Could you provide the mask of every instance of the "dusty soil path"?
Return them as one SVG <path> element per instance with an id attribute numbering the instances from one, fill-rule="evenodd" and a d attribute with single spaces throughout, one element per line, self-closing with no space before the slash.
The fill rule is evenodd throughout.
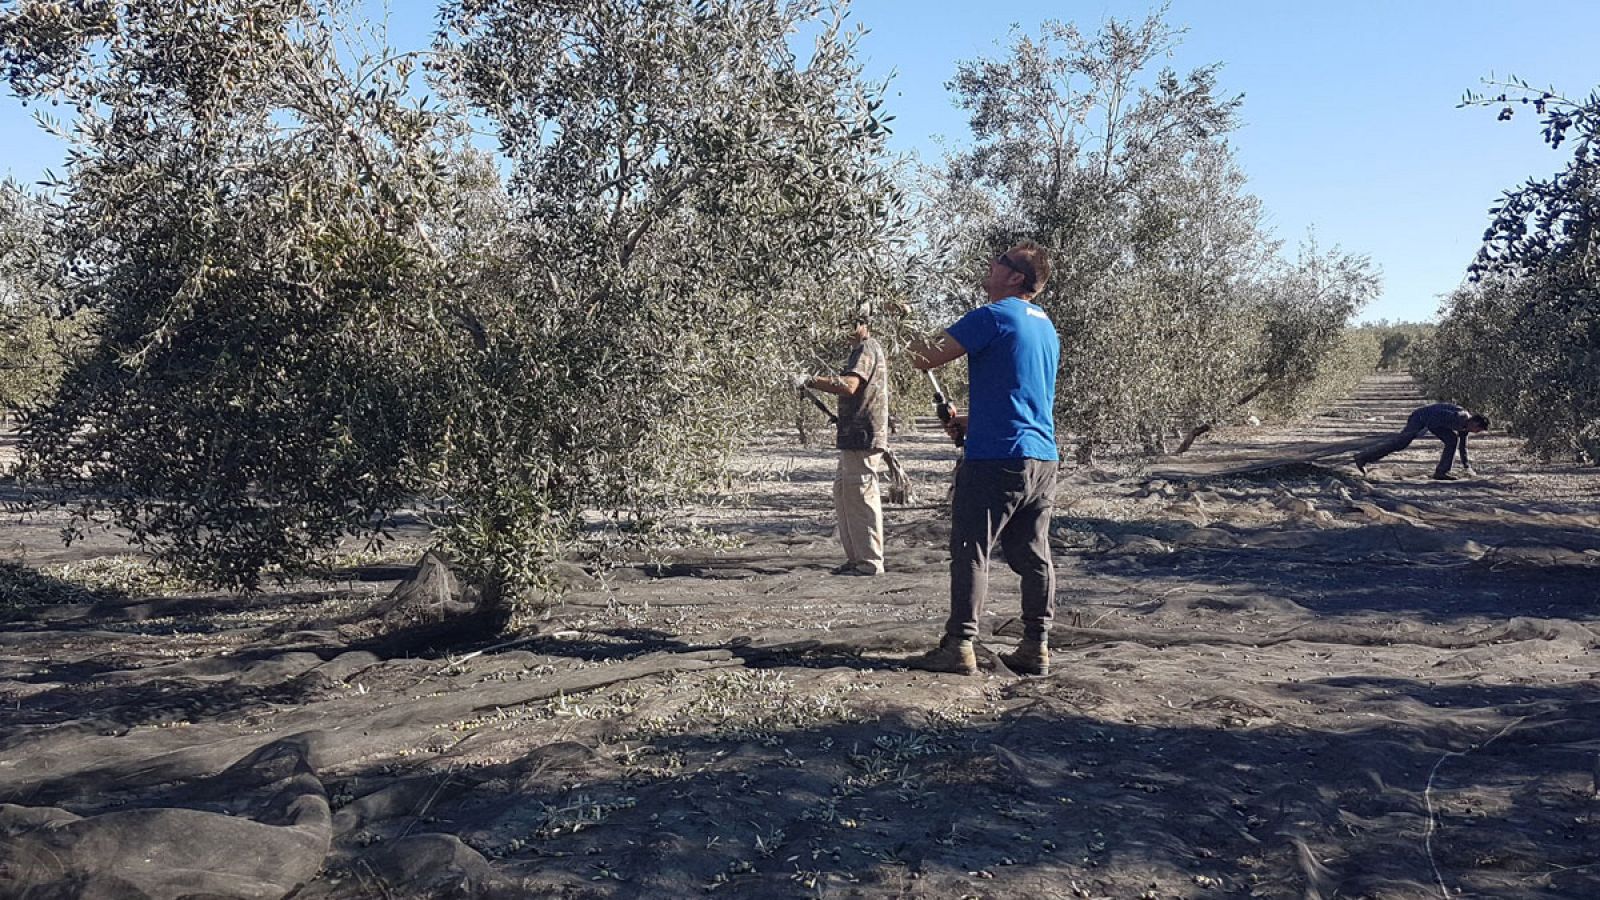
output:
<path id="1" fill-rule="evenodd" d="M 1407 373 L 1373 375 L 1360 385 L 1352 395 L 1318 416 L 1287 429 L 1231 429 L 1205 452 L 1156 460 L 1150 468 L 1153 475 L 1183 480 L 1200 477 L 1211 478 L 1249 474 L 1287 465 L 1318 462 L 1330 465 L 1348 463 L 1356 451 L 1381 438 L 1400 430 L 1412 409 L 1432 401 L 1422 397 L 1419 387 Z M 1425 459 L 1429 449 L 1436 460 L 1440 446 L 1429 437 L 1405 458 Z"/>
<path id="2" fill-rule="evenodd" d="M 356 571 L 348 582 L 266 597 L 154 596 L 14 609 L 0 636 L 0 897 L 441 897 L 1170 897 L 1355 898 L 1600 897 L 1600 684 L 1594 680 L 1600 631 L 1600 504 L 1595 471 L 1528 462 L 1501 436 L 1475 446 L 1480 477 L 1447 485 L 1426 480 L 1435 449 L 1423 440 L 1364 479 L 1343 463 L 1293 465 L 1246 477 L 1202 477 L 1245 451 L 1294 457 L 1307 438 L 1338 440 L 1393 427 L 1421 400 L 1406 378 L 1385 378 L 1330 415 L 1301 428 L 1224 432 L 1156 477 L 1137 467 L 1063 471 L 1054 537 L 1060 580 L 1056 673 L 1027 680 L 993 668 L 973 679 L 908 672 L 897 661 L 934 641 L 945 611 L 947 524 L 937 502 L 889 510 L 889 571 L 878 579 L 834 577 L 829 488 L 833 454 L 772 437 L 742 458 L 728 494 L 684 516 L 719 544 L 601 573 L 572 566 L 570 596 L 522 643 L 468 658 L 388 659 L 350 646 L 349 624 L 399 575 L 393 567 Z M 932 499 L 950 470 L 950 450 L 932 434 L 905 436 L 900 453 Z M 1015 577 L 997 570 L 985 646 L 1011 643 Z M 38 517 L 7 534 L 37 559 L 51 559 Z"/>

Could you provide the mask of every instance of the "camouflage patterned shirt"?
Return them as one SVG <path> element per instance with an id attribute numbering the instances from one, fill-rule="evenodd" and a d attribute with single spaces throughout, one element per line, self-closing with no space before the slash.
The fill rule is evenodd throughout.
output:
<path id="1" fill-rule="evenodd" d="M 859 376 L 864 382 L 863 390 L 852 396 L 840 396 L 838 406 L 837 448 L 843 450 L 887 449 L 889 400 L 888 367 L 884 351 L 876 340 L 870 337 L 854 347 L 840 374 Z"/>

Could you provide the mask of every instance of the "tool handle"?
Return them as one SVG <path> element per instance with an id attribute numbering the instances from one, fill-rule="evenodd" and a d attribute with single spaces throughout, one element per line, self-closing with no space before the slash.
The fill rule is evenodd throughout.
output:
<path id="1" fill-rule="evenodd" d="M 807 399 L 821 411 L 828 420 L 830 424 L 838 424 L 838 418 L 819 397 L 806 388 L 803 387 L 798 389 L 801 396 Z"/>
<path id="2" fill-rule="evenodd" d="M 936 391 L 934 396 L 937 415 L 941 422 L 948 426 L 954 418 L 950 405 L 942 393 Z M 958 428 L 952 439 L 956 448 L 964 448 L 965 434 L 964 429 Z"/>

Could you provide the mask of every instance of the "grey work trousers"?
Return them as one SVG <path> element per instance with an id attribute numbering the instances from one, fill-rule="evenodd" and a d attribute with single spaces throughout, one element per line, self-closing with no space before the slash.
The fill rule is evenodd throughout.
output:
<path id="1" fill-rule="evenodd" d="M 957 472 L 952 511 L 951 558 L 951 613 L 945 629 L 949 637 L 969 640 L 978 637 L 978 623 L 987 598 L 990 555 L 998 540 L 1009 567 L 1021 577 L 1021 604 L 1025 638 L 1044 640 L 1053 617 L 1055 598 L 1055 574 L 1048 541 L 1058 464 L 1054 461 L 1017 459 L 1013 460 L 966 460 Z"/>

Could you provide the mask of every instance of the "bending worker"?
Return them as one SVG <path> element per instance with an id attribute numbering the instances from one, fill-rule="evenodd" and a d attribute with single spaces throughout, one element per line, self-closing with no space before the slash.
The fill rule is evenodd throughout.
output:
<path id="1" fill-rule="evenodd" d="M 1364 475 L 1368 466 L 1389 455 L 1404 449 L 1424 430 L 1428 430 L 1443 442 L 1443 450 L 1432 478 L 1436 480 L 1457 480 L 1450 472 L 1454 457 L 1459 453 L 1462 469 L 1471 475 L 1468 453 L 1468 435 L 1485 431 L 1489 426 L 1489 420 L 1483 415 L 1472 413 L 1458 405 L 1449 403 L 1437 403 L 1415 409 L 1409 416 L 1401 432 L 1359 453 L 1354 460 L 1356 466 Z"/>

